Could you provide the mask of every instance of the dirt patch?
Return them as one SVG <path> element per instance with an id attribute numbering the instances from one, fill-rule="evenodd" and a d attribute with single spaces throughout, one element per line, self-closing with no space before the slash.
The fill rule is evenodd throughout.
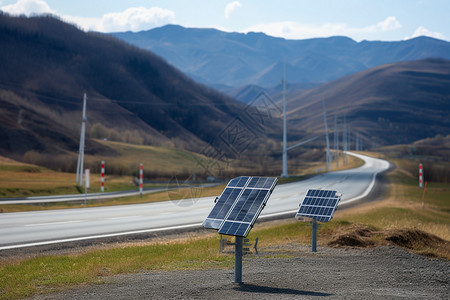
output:
<path id="1" fill-rule="evenodd" d="M 417 229 L 402 229 L 380 230 L 375 230 L 368 227 L 358 227 L 349 232 L 343 233 L 338 235 L 326 244 L 330 247 L 353 247 L 364 248 L 390 244 L 404 248 L 413 252 L 431 257 L 439 257 L 447 259 L 450 259 L 450 242 L 442 239 L 436 236 Z"/>
<path id="2" fill-rule="evenodd" d="M 355 228 L 352 232 L 340 234 L 329 242 L 327 245 L 331 247 L 364 247 L 362 248 L 368 247 L 375 246 L 375 242 L 371 240 L 375 233 L 376 232 L 368 227 Z"/>
<path id="3" fill-rule="evenodd" d="M 436 236 L 417 229 L 403 229 L 399 230 L 390 230 L 385 240 L 393 244 L 413 251 L 420 254 L 428 256 L 435 257 L 436 249 L 438 249 L 438 252 L 444 254 L 448 259 L 450 256 L 450 242 L 442 239 Z"/>
<path id="4" fill-rule="evenodd" d="M 328 243 L 328 246 L 335 247 L 343 246 L 356 247 L 364 247 L 373 246 L 374 244 L 373 242 L 367 239 L 363 239 L 360 235 L 354 233 L 350 233 L 350 234 L 341 235 L 335 239 Z"/>
<path id="5" fill-rule="evenodd" d="M 413 249 L 419 246 L 429 245 L 430 246 L 436 246 L 442 243 L 446 242 L 438 237 L 420 230 L 414 229 L 405 229 L 401 230 L 392 230 L 387 238 L 385 239 L 399 246 L 404 247 L 409 249 Z"/>

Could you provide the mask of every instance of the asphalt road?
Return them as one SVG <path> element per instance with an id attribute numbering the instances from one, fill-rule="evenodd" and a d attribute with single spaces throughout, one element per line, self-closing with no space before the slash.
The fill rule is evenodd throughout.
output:
<path id="1" fill-rule="evenodd" d="M 88 208 L 12 213 L 6 213 L 0 214 L 0 250 L 73 241 L 150 232 L 197 227 L 202 223 L 214 205 L 214 197 L 200 197 L 199 198 L 182 200 L 143 204 Z M 300 202 L 308 189 L 332 189 L 343 194 L 340 205 L 366 196 L 374 185 L 376 174 L 389 169 L 389 162 L 355 154 L 351 154 L 361 158 L 366 162 L 363 166 L 355 169 L 322 174 L 300 182 L 278 185 L 275 189 L 260 217 L 269 217 L 297 211 Z"/>

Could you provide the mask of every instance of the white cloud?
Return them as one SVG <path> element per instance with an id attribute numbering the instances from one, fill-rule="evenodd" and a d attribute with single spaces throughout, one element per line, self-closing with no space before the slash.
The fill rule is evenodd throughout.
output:
<path id="1" fill-rule="evenodd" d="M 422 36 L 426 36 L 435 38 L 443 40 L 446 40 L 445 36 L 441 33 L 437 32 L 433 32 L 422 26 L 419 26 L 415 31 L 411 37 L 405 39 L 415 38 L 416 37 Z"/>
<path id="2" fill-rule="evenodd" d="M 229 18 L 232 13 L 237 9 L 242 7 L 242 4 L 238 1 L 235 1 L 228 3 L 225 8 L 225 18 Z"/>
<path id="3" fill-rule="evenodd" d="M 244 32 L 248 32 L 252 31 L 257 32 L 263 32 L 269 35 L 291 39 L 300 39 L 320 37 L 339 36 L 337 35 L 346 36 L 353 36 L 362 34 L 383 32 L 395 30 L 401 28 L 402 26 L 395 17 L 389 17 L 375 24 L 364 27 L 351 27 L 344 23 L 307 24 L 303 24 L 296 22 L 290 22 L 292 21 L 268 23 L 252 26 L 244 30 Z"/>
<path id="4" fill-rule="evenodd" d="M 19 0 L 14 4 L 8 5 L 0 7 L 0 11 L 1 10 L 12 15 L 26 15 L 28 16 L 36 14 L 49 14 L 47 13 L 55 14 L 55 13 L 44 0 Z"/>
<path id="5" fill-rule="evenodd" d="M 402 26 L 395 17 L 391 16 L 385 19 L 385 20 L 378 23 L 372 29 L 372 25 L 368 27 L 375 32 L 379 32 L 380 31 L 382 32 L 394 30 L 401 28 Z"/>
<path id="6" fill-rule="evenodd" d="M 149 8 L 141 7 L 133 7 L 125 10 L 125 11 L 117 13 L 110 13 L 103 16 L 101 20 L 101 26 L 100 31 L 108 32 L 117 31 L 127 31 L 125 30 L 137 31 L 161 26 L 175 22 L 175 13 L 169 10 L 156 7 Z"/>
<path id="7" fill-rule="evenodd" d="M 144 7 L 131 7 L 122 12 L 109 13 L 100 18 L 89 18 L 66 15 L 59 15 L 55 10 L 54 12 L 44 0 L 19 0 L 14 4 L 1 7 L 0 10 L 13 15 L 18 15 L 23 14 L 28 16 L 33 15 L 50 13 L 58 16 L 68 22 L 73 23 L 85 30 L 91 30 L 103 32 L 124 31 L 135 31 L 144 30 L 169 24 L 175 23 L 175 13 L 169 10 L 157 7 L 146 8 Z"/>
<path id="8" fill-rule="evenodd" d="M 72 16 L 62 16 L 63 19 L 69 22 L 74 23 L 81 27 L 82 29 L 103 32 L 137 31 L 152 29 L 152 28 L 175 23 L 175 13 L 169 10 L 156 7 L 147 8 L 143 7 L 131 7 L 122 12 L 109 13 L 100 18 L 88 18 Z"/>

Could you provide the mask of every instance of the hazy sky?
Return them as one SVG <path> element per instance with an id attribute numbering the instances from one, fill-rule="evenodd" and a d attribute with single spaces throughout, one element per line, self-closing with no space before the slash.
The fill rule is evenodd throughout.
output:
<path id="1" fill-rule="evenodd" d="M 340 35 L 349 36 L 357 41 L 366 40 L 381 40 L 385 41 L 402 40 L 421 35 L 426 35 L 450 41 L 450 0 L 274 0 L 242 0 L 238 1 L 222 0 L 0 0 L 0 9 L 11 14 L 21 14 L 52 13 L 71 23 L 75 23 L 83 29 L 105 32 L 146 30 L 168 24 L 176 24 L 188 27 L 215 28 L 226 31 L 245 32 L 253 31 L 265 33 L 269 35 L 291 39 L 299 39 Z"/>

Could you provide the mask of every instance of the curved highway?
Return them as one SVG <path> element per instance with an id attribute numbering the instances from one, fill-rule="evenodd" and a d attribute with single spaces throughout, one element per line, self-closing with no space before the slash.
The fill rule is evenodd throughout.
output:
<path id="1" fill-rule="evenodd" d="M 88 208 L 0 214 L 0 250 L 73 241 L 107 237 L 187 228 L 200 226 L 214 205 L 214 197 L 203 197 L 201 198 L 143 204 Z M 276 187 L 260 217 L 261 218 L 296 212 L 300 202 L 308 189 L 333 189 L 343 194 L 340 204 L 347 203 L 365 197 L 374 186 L 376 174 L 388 169 L 390 164 L 386 161 L 356 154 L 351 154 L 364 160 L 365 164 L 358 168 L 348 170 L 325 173 L 303 181 L 280 185 Z"/>

